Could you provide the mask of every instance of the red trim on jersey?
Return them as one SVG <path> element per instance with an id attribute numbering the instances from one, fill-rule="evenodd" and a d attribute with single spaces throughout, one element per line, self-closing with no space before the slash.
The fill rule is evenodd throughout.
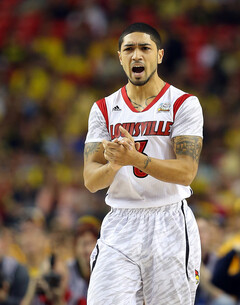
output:
<path id="1" fill-rule="evenodd" d="M 165 93 L 170 86 L 170 84 L 166 83 L 159 93 L 154 99 L 142 112 L 146 111 L 152 107 Z M 121 88 L 121 92 L 124 100 L 128 107 L 134 112 L 139 112 L 132 104 L 127 94 L 126 87 L 127 86 L 125 86 Z"/>
<path id="2" fill-rule="evenodd" d="M 188 97 L 193 96 L 190 94 L 184 94 L 178 98 L 175 102 L 173 108 L 173 122 L 175 119 L 175 117 L 178 110 L 183 103 Z"/>
<path id="3" fill-rule="evenodd" d="M 109 122 L 107 109 L 106 102 L 105 98 L 104 98 L 100 100 L 96 102 L 96 103 L 103 115 L 105 119 L 107 128 L 109 132 Z"/>

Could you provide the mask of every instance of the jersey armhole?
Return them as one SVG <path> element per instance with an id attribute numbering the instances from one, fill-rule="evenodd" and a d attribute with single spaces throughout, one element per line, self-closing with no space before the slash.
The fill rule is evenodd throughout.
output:
<path id="1" fill-rule="evenodd" d="M 96 102 L 97 105 L 102 113 L 106 123 L 107 130 L 109 131 L 109 122 L 107 109 L 106 102 L 105 98 L 102 99 Z"/>

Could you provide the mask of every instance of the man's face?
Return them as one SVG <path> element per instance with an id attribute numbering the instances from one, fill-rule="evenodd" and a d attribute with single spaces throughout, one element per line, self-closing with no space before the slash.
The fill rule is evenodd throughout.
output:
<path id="1" fill-rule="evenodd" d="M 130 82 L 136 86 L 141 86 L 147 83 L 153 76 L 157 75 L 157 67 L 162 61 L 163 56 L 164 52 L 163 49 L 157 51 L 157 47 L 155 43 L 151 38 L 149 34 L 139 32 L 135 32 L 129 34 L 124 37 L 123 42 L 121 46 L 121 50 L 118 52 L 119 56 L 120 62 Z"/>

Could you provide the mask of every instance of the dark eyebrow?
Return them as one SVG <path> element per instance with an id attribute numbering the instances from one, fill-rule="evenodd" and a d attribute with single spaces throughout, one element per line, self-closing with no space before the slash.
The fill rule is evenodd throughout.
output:
<path id="1" fill-rule="evenodd" d="M 137 43 L 139 44 L 131 43 L 127 43 L 129 44 L 123 44 L 125 45 L 122 47 L 127 47 L 139 45 L 137 46 L 151 46 L 151 44 L 149 43 Z"/>

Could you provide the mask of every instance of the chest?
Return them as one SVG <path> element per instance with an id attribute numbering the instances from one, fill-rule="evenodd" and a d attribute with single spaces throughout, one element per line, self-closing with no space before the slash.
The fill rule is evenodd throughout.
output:
<path id="1" fill-rule="evenodd" d="M 120 102 L 108 110 L 109 124 L 109 131 L 112 139 L 117 138 L 121 136 L 119 129 L 120 126 L 122 126 L 135 138 L 150 136 L 169 136 L 171 131 L 171 127 L 173 124 L 173 118 L 172 113 L 171 104 L 160 102 L 158 102 L 146 111 L 139 112 L 137 111 L 132 111 L 124 102 Z"/>

